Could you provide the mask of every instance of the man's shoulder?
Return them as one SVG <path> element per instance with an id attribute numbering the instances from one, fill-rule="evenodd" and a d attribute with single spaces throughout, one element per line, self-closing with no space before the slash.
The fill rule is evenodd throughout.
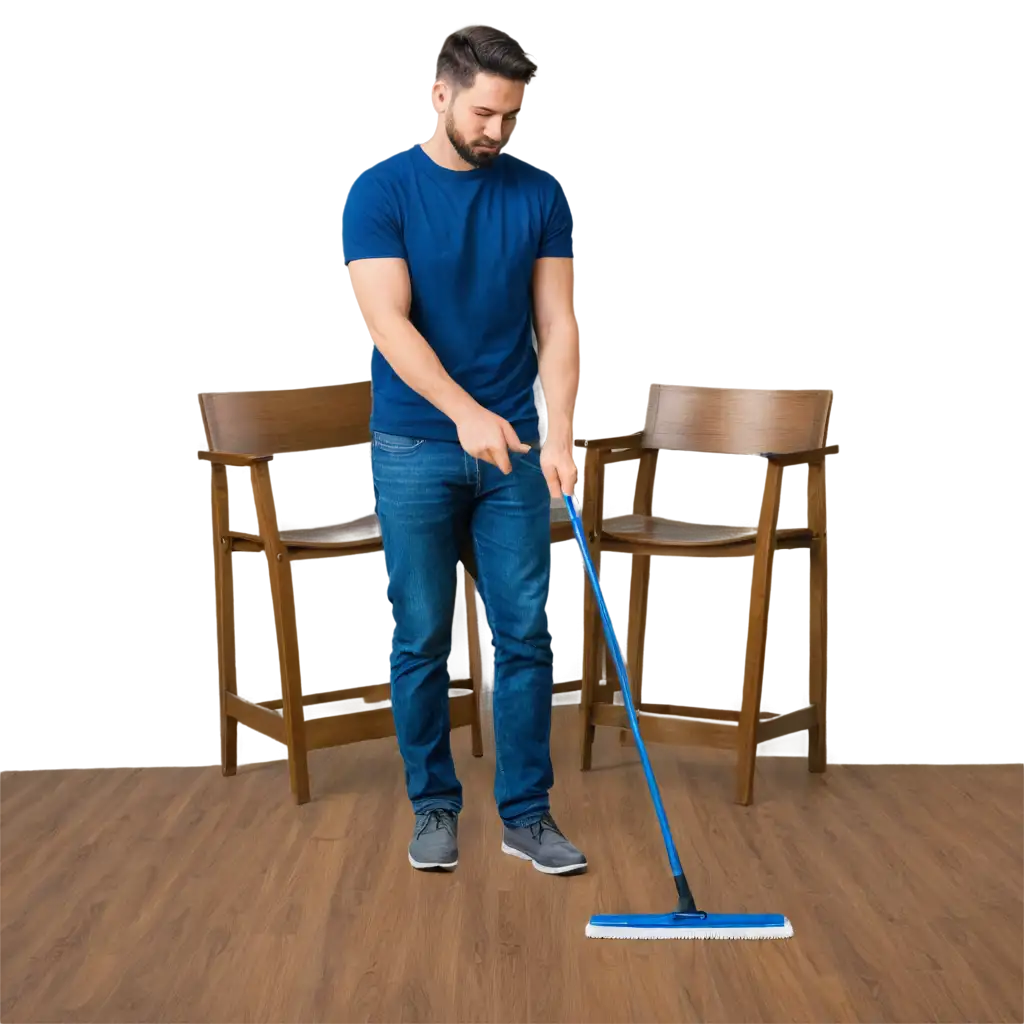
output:
<path id="1" fill-rule="evenodd" d="M 545 190 L 559 188 L 559 183 L 556 177 L 550 172 L 508 153 L 503 153 L 501 158 L 505 163 L 505 173 L 511 179 L 523 184 L 530 184 Z"/>
<path id="2" fill-rule="evenodd" d="M 362 171 L 354 181 L 353 188 L 359 187 L 390 184 L 403 176 L 407 171 L 410 160 L 410 153 L 408 149 L 396 153 L 381 160 Z"/>

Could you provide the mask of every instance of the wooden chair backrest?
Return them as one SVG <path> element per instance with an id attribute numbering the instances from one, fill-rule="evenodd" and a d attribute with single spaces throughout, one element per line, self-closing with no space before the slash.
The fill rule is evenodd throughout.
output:
<path id="1" fill-rule="evenodd" d="M 370 438 L 369 424 L 372 400 L 371 382 L 276 391 L 207 393 L 198 395 L 210 450 L 243 454 L 275 454 L 338 447 L 367 442 Z"/>
<path id="2" fill-rule="evenodd" d="M 796 452 L 824 447 L 833 393 L 828 390 L 778 390 L 726 389 L 655 384 L 651 386 L 643 440 L 644 447 L 724 454 L 757 454 L 763 452 Z"/>

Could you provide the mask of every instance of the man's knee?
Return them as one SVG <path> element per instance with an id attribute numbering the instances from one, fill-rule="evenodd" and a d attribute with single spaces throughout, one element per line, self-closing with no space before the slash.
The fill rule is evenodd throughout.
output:
<path id="1" fill-rule="evenodd" d="M 503 587 L 501 592 L 493 602 L 492 618 L 499 641 L 504 639 L 549 651 L 551 644 L 551 634 L 548 612 L 548 592 L 547 579 L 526 582 L 521 580 L 521 586 Z"/>
<path id="2" fill-rule="evenodd" d="M 395 619 L 394 646 L 396 651 L 423 658 L 448 657 L 451 646 L 453 604 L 431 599 L 425 595 L 416 592 L 402 596 L 393 603 Z"/>

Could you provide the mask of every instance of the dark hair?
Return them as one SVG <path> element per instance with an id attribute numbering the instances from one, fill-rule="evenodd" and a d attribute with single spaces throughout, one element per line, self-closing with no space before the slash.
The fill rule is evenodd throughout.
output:
<path id="1" fill-rule="evenodd" d="M 538 68 L 526 55 L 518 43 L 505 33 L 488 26 L 471 26 L 452 33 L 444 42 L 437 61 L 436 78 L 448 81 L 456 91 L 472 86 L 478 72 L 482 71 L 515 81 L 530 82 Z"/>

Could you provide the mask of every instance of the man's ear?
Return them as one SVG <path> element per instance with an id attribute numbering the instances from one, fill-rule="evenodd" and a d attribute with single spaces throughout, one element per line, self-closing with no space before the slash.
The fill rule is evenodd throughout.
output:
<path id="1" fill-rule="evenodd" d="M 444 113 L 450 108 L 455 96 L 454 88 L 447 82 L 443 80 L 438 80 L 434 85 L 432 91 L 432 100 L 436 113 Z"/>

